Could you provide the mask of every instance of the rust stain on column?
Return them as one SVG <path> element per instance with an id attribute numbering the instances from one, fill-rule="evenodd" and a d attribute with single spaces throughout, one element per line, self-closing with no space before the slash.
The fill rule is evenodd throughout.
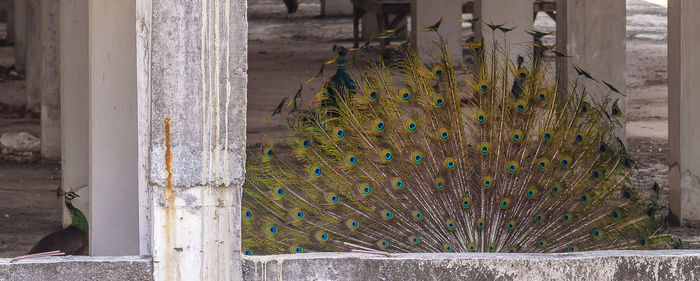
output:
<path id="1" fill-rule="evenodd" d="M 172 220 L 175 214 L 174 203 L 173 177 L 172 160 L 173 160 L 172 153 L 170 130 L 170 117 L 165 117 L 164 122 L 165 153 L 164 160 L 165 170 L 167 175 L 164 181 L 166 201 L 165 222 L 164 226 L 166 235 L 166 248 L 164 249 L 166 252 L 166 260 L 164 261 L 170 269 L 177 268 L 173 254 L 174 248 L 172 238 L 175 234 L 172 227 Z M 172 280 L 172 270 L 166 270 L 166 280 Z"/>

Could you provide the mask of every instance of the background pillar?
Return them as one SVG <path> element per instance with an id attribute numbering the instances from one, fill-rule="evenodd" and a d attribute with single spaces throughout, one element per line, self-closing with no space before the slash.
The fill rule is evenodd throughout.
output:
<path id="1" fill-rule="evenodd" d="M 205 0 L 201 1 L 167 0 L 140 0 L 137 6 L 139 111 L 139 163 L 147 163 L 146 182 L 142 182 L 142 197 L 151 199 L 150 206 L 141 206 L 142 216 L 150 216 L 151 246 L 155 280 L 239 280 L 241 276 L 240 237 L 240 198 L 244 174 L 246 130 L 247 44 L 247 5 L 245 0 Z"/>
<path id="2" fill-rule="evenodd" d="M 41 9 L 41 0 L 26 0 L 26 15 L 25 19 L 26 37 L 26 93 L 27 97 L 26 102 L 26 109 L 32 111 L 39 111 L 41 98 L 41 75 L 42 55 L 43 55 L 41 43 L 41 24 L 43 19 Z"/>
<path id="3" fill-rule="evenodd" d="M 137 159 L 138 152 L 137 139 L 136 49 L 135 12 L 135 0 L 122 0 L 118 1 L 89 1 L 88 13 L 89 75 L 89 142 L 90 232 L 91 255 L 135 255 L 139 253 L 139 215 L 137 178 L 138 174 Z"/>
<path id="4" fill-rule="evenodd" d="M 700 111 L 697 110 L 700 105 L 700 90 L 697 86 L 698 77 L 700 77 L 700 54 L 697 49 L 700 42 L 700 17 L 697 16 L 700 11 L 700 2 L 693 0 L 670 0 L 668 9 L 669 29 L 668 67 L 669 71 L 669 133 L 670 201 L 670 211 L 672 219 L 681 224 L 700 224 L 700 126 Z"/>
<path id="5" fill-rule="evenodd" d="M 15 67 L 17 71 L 22 71 L 26 70 L 26 56 L 27 52 L 26 48 L 26 41 L 27 37 L 26 32 L 26 16 L 27 12 L 26 10 L 27 0 L 14 0 L 14 29 L 15 39 L 14 43 L 15 55 Z"/>
<path id="6" fill-rule="evenodd" d="M 353 5 L 350 0 L 321 0 L 321 17 L 332 16 L 353 16 Z"/>
<path id="7" fill-rule="evenodd" d="M 436 32 L 428 32 L 422 31 L 422 27 L 431 26 L 442 18 L 443 20 L 438 33 L 442 35 L 452 51 L 452 59 L 454 64 L 458 65 L 462 64 L 462 48 L 458 41 L 461 39 L 461 23 L 457 21 L 462 16 L 462 1 L 450 0 L 432 0 L 430 1 L 412 0 L 412 30 L 416 31 L 415 38 L 417 46 L 424 61 L 428 62 L 433 61 L 430 55 L 436 53 L 434 42 L 440 39 Z"/>
<path id="8" fill-rule="evenodd" d="M 60 30 L 61 102 L 61 142 L 62 146 L 61 161 L 61 185 L 64 191 L 72 191 L 81 196 L 81 200 L 74 201 L 74 205 L 89 217 L 89 163 L 88 151 L 89 143 L 89 84 L 88 43 L 88 0 L 60 0 Z M 67 211 L 64 207 L 63 223 L 66 227 L 71 221 Z"/>
<path id="9" fill-rule="evenodd" d="M 533 28 L 534 20 L 532 12 L 533 10 L 533 0 L 482 0 L 475 4 L 474 18 L 481 17 L 481 21 L 476 23 L 476 40 L 479 41 L 479 36 L 483 36 L 483 41 L 487 47 L 491 45 L 495 37 L 499 46 L 509 48 L 508 52 L 514 61 L 518 55 L 525 57 L 529 56 L 532 49 L 528 44 L 533 42 L 533 37 L 525 32 Z M 498 30 L 494 32 L 485 23 L 499 25 L 503 24 L 503 28 L 516 28 L 509 32 L 505 33 L 505 43 L 504 40 L 504 33 Z"/>
<path id="10" fill-rule="evenodd" d="M 60 39 L 59 35 L 60 23 L 60 0 L 41 0 L 41 24 L 40 51 L 42 52 L 40 73 L 41 83 L 40 89 L 41 95 L 41 154 L 42 160 L 59 161 L 61 156 L 61 140 L 60 73 L 60 54 L 59 45 Z"/>

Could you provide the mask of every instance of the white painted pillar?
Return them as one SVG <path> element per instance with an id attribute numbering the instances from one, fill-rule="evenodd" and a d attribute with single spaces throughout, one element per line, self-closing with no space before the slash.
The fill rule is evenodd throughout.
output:
<path id="1" fill-rule="evenodd" d="M 529 29 L 532 29 L 534 21 L 532 13 L 534 5 L 532 0 L 482 0 L 475 4 L 474 17 L 481 17 L 481 21 L 476 23 L 476 38 L 483 38 L 484 45 L 489 46 L 495 41 L 502 48 L 508 48 L 511 59 L 516 59 L 518 55 L 525 57 L 531 55 L 532 48 L 527 43 L 532 43 L 533 37 L 525 32 Z M 484 23 L 499 25 L 503 24 L 503 28 L 515 28 L 514 30 L 504 33 L 499 30 L 493 31 Z"/>
<path id="2" fill-rule="evenodd" d="M 350 0 L 321 0 L 321 17 L 332 16 L 353 16 L 353 5 Z"/>
<path id="3" fill-rule="evenodd" d="M 14 30 L 15 39 L 14 43 L 15 55 L 15 67 L 18 71 L 22 71 L 26 70 L 26 56 L 27 52 L 26 48 L 26 15 L 27 11 L 26 10 L 27 0 L 14 0 L 14 19 L 15 23 L 14 26 L 15 32 Z"/>
<path id="4" fill-rule="evenodd" d="M 574 81 L 578 75 L 572 65 L 577 65 L 595 77 L 608 82 L 622 93 L 626 92 L 625 74 L 626 70 L 626 1 L 596 0 L 557 0 L 557 50 L 569 56 L 557 58 L 558 73 L 563 80 L 559 81 L 565 86 Z M 626 108 L 626 101 L 623 95 L 611 93 L 610 99 L 619 99 L 619 105 L 624 113 Z M 624 127 L 614 131 L 621 139 L 626 140 Z"/>
<path id="5" fill-rule="evenodd" d="M 697 47 L 700 43 L 700 19 L 697 15 L 700 11 L 700 2 L 693 0 L 670 0 L 668 9 L 669 31 L 668 65 L 669 69 L 669 153 L 668 159 L 670 170 L 670 216 L 677 223 L 686 224 L 700 224 L 700 126 L 700 110 L 700 90 L 697 86 L 698 77 L 700 77 L 700 54 Z"/>
<path id="6" fill-rule="evenodd" d="M 42 56 L 43 54 L 41 44 L 41 24 L 42 20 L 41 3 L 42 0 L 26 0 L 26 19 L 25 17 L 26 30 L 26 105 L 28 111 L 39 111 L 41 98 L 41 74 Z"/>
<path id="7" fill-rule="evenodd" d="M 60 39 L 59 35 L 60 23 L 60 0 L 42 0 L 41 7 L 41 56 L 41 85 L 40 89 L 41 95 L 41 156 L 42 160 L 55 161 L 59 161 L 61 156 L 61 140 L 60 73 L 60 55 L 59 45 Z"/>
<path id="8" fill-rule="evenodd" d="M 89 0 L 60 0 L 60 47 L 61 123 L 61 142 L 62 146 L 61 161 L 61 177 L 63 190 L 67 192 L 72 191 L 81 196 L 81 200 L 76 200 L 73 204 L 89 217 L 89 165 L 88 150 L 89 146 L 89 84 L 88 43 L 88 6 Z M 63 222 L 66 227 L 71 221 L 68 211 L 64 208 Z"/>
<path id="9" fill-rule="evenodd" d="M 139 111 L 139 167 L 147 169 L 140 187 L 142 197 L 151 200 L 150 205 L 141 207 L 142 216 L 149 216 L 151 237 L 145 248 L 150 248 L 154 263 L 154 280 L 241 280 L 240 235 L 240 201 L 242 184 L 244 180 L 247 70 L 247 0 L 205 0 L 201 1 L 141 0 L 137 6 Z"/>
<path id="10" fill-rule="evenodd" d="M 90 255 L 134 255 L 139 253 L 139 217 L 137 177 L 138 173 L 137 160 L 138 151 L 137 142 L 136 46 L 135 15 L 135 0 L 122 0 L 118 1 L 89 1 L 88 11 L 89 65 L 89 139 L 90 235 Z"/>
<path id="11" fill-rule="evenodd" d="M 438 52 L 435 48 L 434 42 L 440 39 L 436 32 L 428 32 L 422 31 L 422 27 L 431 26 L 442 18 L 443 20 L 439 30 L 439 34 L 444 37 L 452 52 L 452 59 L 454 64 L 458 65 L 462 64 L 462 48 L 458 41 L 461 39 L 461 24 L 456 20 L 461 19 L 462 11 L 462 5 L 461 1 L 451 0 L 433 0 L 429 1 L 417 0 L 412 0 L 412 30 L 416 31 L 415 38 L 417 46 L 424 61 L 429 62 L 433 61 L 430 55 Z"/>

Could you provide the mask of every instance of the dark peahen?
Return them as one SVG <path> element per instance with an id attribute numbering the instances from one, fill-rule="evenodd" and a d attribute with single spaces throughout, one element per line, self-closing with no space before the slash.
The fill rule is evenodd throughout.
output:
<path id="1" fill-rule="evenodd" d="M 89 247 L 88 242 L 88 221 L 81 211 L 72 205 L 71 201 L 79 196 L 73 192 L 67 192 L 65 196 L 64 202 L 71 216 L 71 225 L 63 229 L 48 235 L 40 240 L 29 252 L 29 254 L 34 254 L 58 250 L 68 255 L 87 255 Z"/>
<path id="2" fill-rule="evenodd" d="M 532 54 L 515 62 L 508 59 L 506 47 L 469 44 L 477 59 L 470 68 L 455 70 L 445 44 L 438 43 L 435 65 L 426 66 L 410 44 L 402 45 L 403 58 L 389 68 L 379 62 L 351 74 L 355 90 L 339 87 L 337 102 L 290 113 L 286 125 L 288 132 L 283 145 L 275 145 L 269 139 L 249 151 L 242 212 L 244 254 L 299 253 L 313 251 L 348 251 L 354 249 L 369 249 L 390 252 L 553 252 L 610 249 L 649 249 L 680 247 L 680 241 L 668 234 L 663 218 L 655 206 L 659 188 L 643 187 L 634 164 L 611 131 L 625 121 L 616 101 L 587 94 L 613 90 L 583 75 L 566 88 L 547 78 L 548 67 L 541 54 Z M 315 97 L 322 100 L 328 97 L 323 92 Z"/>

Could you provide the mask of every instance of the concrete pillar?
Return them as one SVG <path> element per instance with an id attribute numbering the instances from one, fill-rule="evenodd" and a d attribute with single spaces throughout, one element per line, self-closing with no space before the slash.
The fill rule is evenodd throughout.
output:
<path id="1" fill-rule="evenodd" d="M 626 1 L 597 0 L 557 0 L 557 50 L 569 56 L 557 58 L 557 70 L 561 78 L 560 83 L 565 87 L 574 81 L 578 76 L 572 65 L 577 65 L 595 77 L 606 81 L 619 90 L 622 94 L 626 92 L 625 74 L 626 68 Z M 609 97 L 614 100 L 619 98 L 619 105 L 624 112 L 626 108 L 626 101 L 623 95 L 612 93 Z M 617 136 L 625 140 L 625 128 L 614 130 Z"/>
<path id="2" fill-rule="evenodd" d="M 7 23 L 6 27 L 7 33 L 7 40 L 10 42 L 14 42 L 16 37 L 15 32 L 15 11 L 14 7 L 15 1 L 13 0 L 5 0 L 7 4 Z"/>
<path id="3" fill-rule="evenodd" d="M 88 6 L 89 0 L 60 0 L 60 31 L 61 101 L 61 142 L 62 146 L 61 161 L 61 177 L 63 190 L 76 192 L 82 198 L 73 202 L 89 218 L 89 191 L 88 187 L 89 181 L 89 159 L 88 155 L 89 147 L 89 84 L 88 43 Z M 64 226 L 70 223 L 70 217 L 65 207 L 63 219 Z"/>
<path id="4" fill-rule="evenodd" d="M 365 40 L 369 40 L 373 36 L 375 36 L 383 31 L 379 29 L 379 25 L 377 21 L 377 15 L 374 13 L 368 11 L 361 19 L 361 39 Z M 402 20 L 402 21 L 398 23 L 397 28 L 408 24 L 407 17 Z M 406 38 L 408 33 L 408 29 L 404 29 L 399 38 Z M 389 19 L 390 24 L 396 17 L 396 15 L 390 15 Z"/>
<path id="5" fill-rule="evenodd" d="M 332 16 L 353 16 L 353 5 L 350 0 L 321 0 L 321 17 Z"/>
<path id="6" fill-rule="evenodd" d="M 669 71 L 669 153 L 668 159 L 670 170 L 670 216 L 678 222 L 685 225 L 694 224 L 700 224 L 700 145 L 700 129 L 698 125 L 700 121 L 700 113 L 697 109 L 700 105 L 700 90 L 697 86 L 697 80 L 700 75 L 700 53 L 696 50 L 700 40 L 700 17 L 696 17 L 700 10 L 700 2 L 693 0 L 670 0 L 668 9 L 669 29 L 668 67 Z"/>
<path id="7" fill-rule="evenodd" d="M 461 39 L 461 24 L 456 20 L 461 19 L 462 11 L 462 5 L 461 1 L 449 0 L 432 0 L 430 1 L 412 0 L 412 30 L 416 31 L 415 37 L 416 43 L 423 60 L 429 63 L 432 61 L 431 54 L 436 54 L 434 42 L 440 39 L 437 32 L 427 32 L 422 30 L 422 27 L 431 26 L 442 18 L 443 20 L 439 29 L 439 34 L 444 37 L 452 52 L 452 60 L 455 65 L 460 65 L 462 62 L 462 48 L 458 41 Z"/>
<path id="8" fill-rule="evenodd" d="M 532 49 L 528 43 L 532 43 L 533 39 L 531 35 L 527 34 L 525 31 L 533 28 L 534 19 L 532 14 L 533 8 L 533 0 L 520 0 L 516 1 L 508 0 L 483 0 L 475 5 L 474 17 L 481 17 L 481 22 L 476 24 L 476 40 L 483 39 L 485 46 L 491 46 L 495 37 L 497 44 L 503 48 L 507 47 L 509 55 L 512 59 L 516 59 L 518 55 L 529 56 Z M 503 24 L 503 28 L 516 28 L 505 34 L 497 29 L 494 33 L 485 23 L 499 25 Z"/>
<path id="9" fill-rule="evenodd" d="M 15 67 L 17 71 L 22 71 L 26 70 L 26 61 L 27 57 L 26 42 L 26 16 L 27 12 L 26 10 L 27 0 L 14 0 L 14 34 L 15 38 L 14 42 L 15 58 Z"/>
<path id="10" fill-rule="evenodd" d="M 42 160 L 59 161 L 61 156 L 61 140 L 60 73 L 60 52 L 59 45 L 60 39 L 59 35 L 60 23 L 60 0 L 42 0 L 41 7 L 41 15 L 42 19 L 41 30 L 41 90 L 41 154 Z"/>
<path id="11" fill-rule="evenodd" d="M 139 111 L 139 168 L 146 168 L 142 197 L 151 199 L 150 205 L 141 207 L 142 213 L 149 217 L 151 224 L 150 248 L 154 263 L 154 280 L 241 280 L 240 235 L 240 199 L 244 173 L 246 132 L 247 42 L 246 0 L 211 0 L 197 1 L 141 0 L 137 6 Z"/>
<path id="12" fill-rule="evenodd" d="M 25 19 L 26 37 L 26 93 L 27 97 L 26 102 L 26 108 L 30 111 L 39 111 L 41 98 L 41 70 L 42 60 L 41 31 L 42 16 L 41 7 L 41 0 L 26 0 L 26 15 Z"/>
<path id="13" fill-rule="evenodd" d="M 88 14 L 88 22 L 89 104 L 89 142 L 90 232 L 91 255 L 135 255 L 139 253 L 139 217 L 137 177 L 138 173 L 137 160 L 138 151 L 137 140 L 136 46 L 135 17 L 135 0 L 122 0 L 120 1 L 89 1 Z"/>

